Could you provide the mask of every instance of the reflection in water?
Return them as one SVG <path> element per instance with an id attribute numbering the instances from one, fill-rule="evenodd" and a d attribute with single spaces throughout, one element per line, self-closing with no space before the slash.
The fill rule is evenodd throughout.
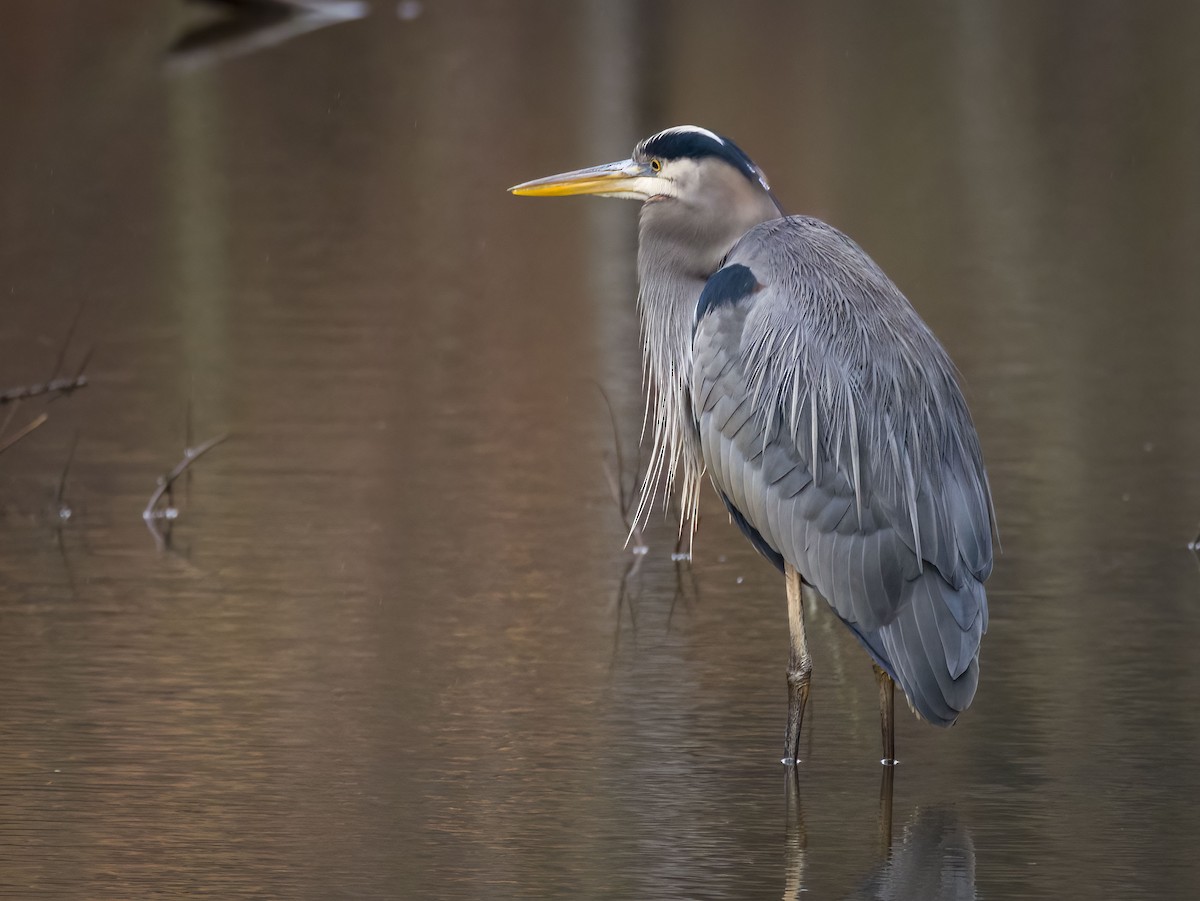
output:
<path id="1" fill-rule="evenodd" d="M 798 767 L 788 766 L 786 770 L 787 810 L 786 844 L 787 854 L 785 890 L 783 896 L 784 901 L 795 901 L 805 889 L 805 880 L 807 865 L 807 835 L 799 789 L 799 778 Z"/>
<path id="2" fill-rule="evenodd" d="M 176 72 L 196 71 L 227 60 L 281 44 L 299 36 L 336 24 L 361 18 L 367 15 L 370 6 L 361 0 L 199 0 L 205 4 L 222 9 L 225 14 L 220 19 L 191 28 L 174 42 L 168 51 L 168 70 Z"/>
<path id="3" fill-rule="evenodd" d="M 970 832 L 953 809 L 914 805 L 897 841 L 893 839 L 891 823 L 894 767 L 885 767 L 881 780 L 879 821 L 881 863 L 856 889 L 845 897 L 850 901 L 966 901 L 975 898 L 975 848 Z M 787 844 L 784 901 L 796 901 L 810 890 L 806 880 L 809 863 L 808 832 L 805 822 L 797 769 L 789 766 L 787 774 Z"/>
<path id="4" fill-rule="evenodd" d="M 636 603 L 643 589 L 640 576 L 647 554 L 663 552 L 661 542 L 653 550 L 647 543 L 643 524 L 634 515 L 634 506 L 638 497 L 643 469 L 643 447 L 639 441 L 635 455 L 628 458 L 624 451 L 616 415 L 608 394 L 596 384 L 611 422 L 613 449 L 603 459 L 603 472 L 612 498 L 626 531 L 625 547 L 630 555 L 622 570 L 615 596 L 613 658 L 615 663 L 619 651 L 623 625 L 623 611 L 628 610 L 631 629 L 636 642 L 637 624 Z M 675 585 L 666 619 L 666 628 L 669 633 L 677 609 L 681 603 L 685 607 L 699 600 L 700 588 L 693 568 L 688 535 L 680 528 L 669 556 L 674 565 Z M 670 499 L 670 494 L 664 490 L 661 495 Z"/>
<path id="5" fill-rule="evenodd" d="M 635 643 L 637 636 L 637 606 L 644 588 L 641 577 L 643 565 L 650 554 L 662 552 L 640 544 L 630 550 L 629 558 L 624 565 L 618 583 L 613 604 L 614 614 L 613 662 L 616 662 L 624 629 L 624 611 L 628 610 L 629 624 Z M 674 570 L 674 587 L 666 614 L 665 631 L 669 634 L 678 609 L 687 609 L 700 600 L 701 590 L 689 555 L 681 551 L 677 542 L 676 548 L 670 555 Z"/>
<path id="6" fill-rule="evenodd" d="M 975 882 L 975 849 L 969 830 L 961 823 L 957 814 L 951 809 L 914 807 L 888 858 L 848 899 L 877 899 L 881 901 L 967 901 L 976 897 Z"/>

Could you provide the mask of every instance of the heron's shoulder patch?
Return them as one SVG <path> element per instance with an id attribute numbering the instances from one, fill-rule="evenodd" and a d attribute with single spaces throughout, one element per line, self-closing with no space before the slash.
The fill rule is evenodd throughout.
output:
<path id="1" fill-rule="evenodd" d="M 722 268 L 709 278 L 698 300 L 695 319 L 697 323 L 708 313 L 723 306 L 735 304 L 761 290 L 764 286 L 759 282 L 751 269 L 743 264 L 731 264 Z"/>

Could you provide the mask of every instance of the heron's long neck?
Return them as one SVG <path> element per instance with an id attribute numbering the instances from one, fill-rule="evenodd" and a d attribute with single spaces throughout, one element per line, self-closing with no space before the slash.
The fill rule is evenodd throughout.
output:
<path id="1" fill-rule="evenodd" d="M 678 479 L 681 531 L 686 521 L 694 524 L 703 464 L 690 401 L 692 346 L 696 306 L 705 284 L 741 233 L 730 238 L 725 246 L 717 246 L 706 252 L 699 252 L 694 238 L 657 227 L 648 204 L 642 215 L 639 242 L 639 309 L 643 342 L 645 378 L 648 382 L 647 419 L 652 429 L 652 451 L 637 515 L 646 515 L 661 483 L 667 495 Z"/>
<path id="2" fill-rule="evenodd" d="M 646 369 L 653 387 L 661 391 L 674 387 L 684 392 L 684 401 L 691 367 L 692 341 L 697 303 L 707 280 L 715 271 L 728 248 L 714 259 L 705 260 L 700 266 L 682 264 L 691 250 L 672 237 L 643 227 L 639 243 L 638 265 L 639 277 L 639 311 L 642 328 Z"/>
<path id="3" fill-rule="evenodd" d="M 779 217 L 780 211 L 769 194 L 735 180 L 733 189 L 721 195 L 709 209 L 690 208 L 674 201 L 649 202 L 642 206 L 639 231 L 639 310 L 643 339 L 645 374 L 648 380 L 647 421 L 652 422 L 652 451 L 637 515 L 643 517 L 651 505 L 660 482 L 668 495 L 673 484 L 679 481 L 680 525 L 695 523 L 703 461 L 690 398 L 692 344 L 697 304 L 705 284 L 740 238 L 754 225 Z"/>

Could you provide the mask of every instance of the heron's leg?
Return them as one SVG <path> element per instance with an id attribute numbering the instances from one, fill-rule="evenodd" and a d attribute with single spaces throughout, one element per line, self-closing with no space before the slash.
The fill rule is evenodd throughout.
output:
<path id="1" fill-rule="evenodd" d="M 883 749 L 883 756 L 881 763 L 889 767 L 894 766 L 896 762 L 895 758 L 894 681 L 880 666 L 874 663 L 873 667 L 878 681 Z"/>
<path id="2" fill-rule="evenodd" d="M 790 653 L 787 677 L 789 692 L 789 704 L 783 763 L 790 764 L 798 763 L 798 746 L 804 711 L 808 697 L 811 671 L 811 660 L 808 650 L 805 632 L 803 600 L 800 574 L 788 563 L 785 568 L 790 640 Z"/>

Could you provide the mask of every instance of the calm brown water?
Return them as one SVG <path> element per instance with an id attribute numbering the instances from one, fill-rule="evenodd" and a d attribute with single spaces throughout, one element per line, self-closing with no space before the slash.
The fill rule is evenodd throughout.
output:
<path id="1" fill-rule="evenodd" d="M 1194 898 L 1200 890 L 1200 568 L 1186 546 L 1200 524 L 1200 8 L 1190 4 L 802 4 L 374 2 L 366 16 L 260 47 L 184 36 L 220 17 L 188 3 L 42 0 L 6 7 L 0 31 L 0 391 L 48 378 L 80 302 L 85 304 L 61 370 L 73 374 L 90 347 L 89 387 L 66 399 L 23 402 L 6 435 L 45 412 L 48 422 L 0 457 L 0 895 L 119 899 L 158 893 L 293 898 Z M 814 617 L 815 686 L 795 797 L 780 766 L 787 639 L 781 579 L 745 544 L 710 495 L 691 570 L 676 567 L 670 524 L 657 523 L 636 569 L 605 475 L 615 438 L 597 383 L 612 400 L 625 457 L 632 458 L 641 412 L 633 263 L 635 206 L 598 200 L 528 201 L 504 193 L 516 181 L 624 156 L 639 136 L 688 121 L 734 136 L 766 170 L 788 208 L 822 216 L 856 236 L 909 294 L 961 365 L 989 464 L 1004 548 L 989 588 L 993 608 L 977 704 L 949 733 L 901 718 L 890 830 L 880 824 L 877 710 L 870 666 L 832 615 Z M 190 403 L 193 441 L 231 432 L 182 482 L 172 552 L 159 553 L 140 516 L 157 478 L 182 456 Z M 56 490 L 75 436 L 75 452 L 57 516 Z"/>

